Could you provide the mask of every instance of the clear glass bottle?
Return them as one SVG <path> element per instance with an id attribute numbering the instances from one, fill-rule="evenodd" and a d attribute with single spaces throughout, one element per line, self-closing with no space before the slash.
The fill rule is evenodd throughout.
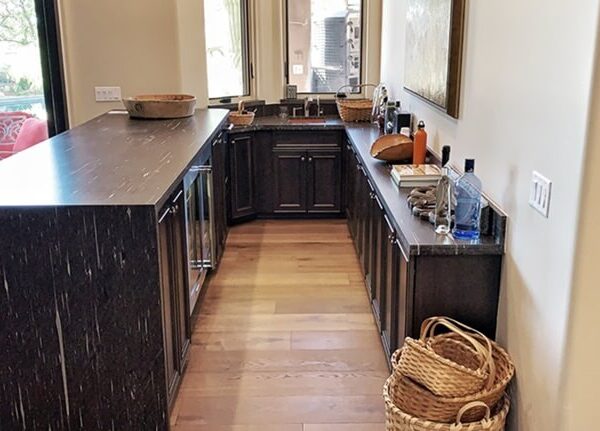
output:
<path id="1" fill-rule="evenodd" d="M 436 204 L 434 216 L 435 216 L 435 227 L 436 233 L 444 235 L 449 234 L 451 230 L 452 216 L 452 186 L 449 173 L 450 146 L 444 146 L 442 150 L 442 176 L 438 183 L 436 190 Z"/>
<path id="2" fill-rule="evenodd" d="M 480 235 L 481 197 L 481 192 L 482 188 L 480 179 L 474 173 L 474 168 L 475 162 L 472 158 L 465 161 L 465 173 L 457 181 L 455 187 L 456 204 L 455 213 L 455 225 L 453 233 L 456 238 L 463 239 L 478 239 Z"/>

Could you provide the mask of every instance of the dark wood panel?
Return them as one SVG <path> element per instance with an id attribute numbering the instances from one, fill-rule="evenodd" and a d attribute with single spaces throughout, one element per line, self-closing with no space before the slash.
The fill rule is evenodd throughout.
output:
<path id="1" fill-rule="evenodd" d="M 496 318 L 498 305 L 501 265 L 501 256 L 427 256 L 418 258 L 416 263 L 415 292 L 413 304 L 413 316 L 411 332 L 413 336 L 418 335 L 418 328 L 423 320 L 434 315 L 446 315 L 478 329 L 494 339 L 496 330 Z"/>
<path id="2" fill-rule="evenodd" d="M 275 190 L 274 203 L 274 213 L 305 213 L 307 208 L 306 205 L 306 167 L 307 157 L 306 152 L 301 151 L 285 150 L 281 150 L 273 149 L 273 155 L 274 177 Z"/>
<path id="3" fill-rule="evenodd" d="M 306 184 L 308 189 L 307 198 L 307 209 L 309 213 L 340 213 L 341 209 L 341 153 L 339 150 L 329 151 L 323 151 L 311 150 L 307 152 L 308 172 Z"/>
<path id="4" fill-rule="evenodd" d="M 231 138 L 229 148 L 231 164 L 231 220 L 236 220 L 246 218 L 255 214 L 254 201 L 254 189 L 253 150 L 253 139 L 252 135 L 236 135 Z"/>

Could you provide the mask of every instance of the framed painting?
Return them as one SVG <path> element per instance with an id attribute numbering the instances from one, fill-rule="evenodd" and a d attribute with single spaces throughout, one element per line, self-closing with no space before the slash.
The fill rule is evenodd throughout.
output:
<path id="1" fill-rule="evenodd" d="M 405 89 L 432 104 L 454 118 L 458 118 L 459 110 L 464 24 L 465 6 L 466 0 L 407 0 L 406 41 L 405 64 Z"/>

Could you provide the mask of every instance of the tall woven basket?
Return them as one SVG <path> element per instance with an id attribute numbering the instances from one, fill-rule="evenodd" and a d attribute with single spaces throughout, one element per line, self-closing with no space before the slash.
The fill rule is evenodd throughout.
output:
<path id="1" fill-rule="evenodd" d="M 401 350 L 396 351 L 393 355 L 391 360 L 395 378 L 394 382 L 395 386 L 391 395 L 397 407 L 408 414 L 437 422 L 450 423 L 455 419 L 457 414 L 463 406 L 474 401 L 481 401 L 493 410 L 503 398 L 506 387 L 514 375 L 515 368 L 508 354 L 496 343 L 492 341 L 492 356 L 495 363 L 495 376 L 492 386 L 471 395 L 459 397 L 444 397 L 438 396 L 400 373 L 398 367 L 398 362 L 401 354 Z M 462 416 L 466 422 L 481 420 L 485 414 L 485 409 L 479 408 L 472 408 Z M 446 334 L 435 337 L 433 344 L 440 343 L 444 344 L 451 340 L 460 343 L 460 337 L 454 334 Z"/>
<path id="2" fill-rule="evenodd" d="M 343 98 L 337 97 L 344 88 L 352 88 L 350 89 L 369 87 L 377 87 L 372 84 L 363 84 L 361 85 L 347 85 L 340 87 L 336 93 L 336 102 L 339 114 L 341 119 L 346 122 L 367 122 L 371 121 L 371 118 L 373 106 L 373 101 L 367 98 L 355 99 Z"/>
<path id="3" fill-rule="evenodd" d="M 509 398 L 505 397 L 497 405 L 494 409 L 490 409 L 485 403 L 478 401 L 470 402 L 463 405 L 449 423 L 437 422 L 420 418 L 402 411 L 394 402 L 394 392 L 398 385 L 398 380 L 400 376 L 394 372 L 386 382 L 383 393 L 386 409 L 386 431 L 504 431 L 506 420 L 510 406 Z M 472 409 L 484 410 L 484 415 L 482 419 L 474 421 L 470 421 L 466 419 Z"/>
<path id="4" fill-rule="evenodd" d="M 490 388 L 495 378 L 495 366 L 492 357 L 492 346 L 490 340 L 478 331 L 450 318 L 444 317 L 431 317 L 423 322 L 419 339 L 415 340 L 411 338 L 406 339 L 398 365 L 401 374 L 410 378 L 428 389 L 436 395 L 447 397 L 460 397 L 478 392 L 484 388 Z M 455 335 L 456 339 L 434 336 L 437 327 L 443 327 Z M 438 340 L 437 344 L 432 344 L 432 340 Z"/>

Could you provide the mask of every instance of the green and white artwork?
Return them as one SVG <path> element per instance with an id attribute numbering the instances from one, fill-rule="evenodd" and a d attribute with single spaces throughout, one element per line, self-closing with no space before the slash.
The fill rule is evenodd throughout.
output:
<path id="1" fill-rule="evenodd" d="M 406 30 L 405 75 L 405 88 L 439 107 L 455 118 L 458 114 L 458 89 L 460 74 L 460 63 L 462 39 L 462 26 L 463 4 L 462 0 L 408 0 Z M 459 24 L 453 35 L 453 22 Z"/>

